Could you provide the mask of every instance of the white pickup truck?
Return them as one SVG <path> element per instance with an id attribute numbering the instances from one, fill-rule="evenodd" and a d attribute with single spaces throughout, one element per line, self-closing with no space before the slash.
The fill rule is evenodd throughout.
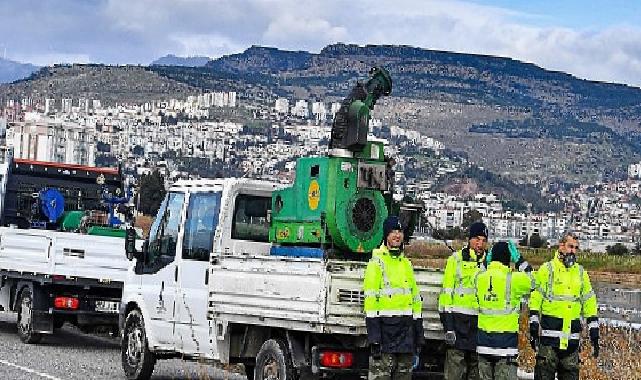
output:
<path id="1" fill-rule="evenodd" d="M 86 235 L 77 233 L 42 230 L 27 230 L 0 226 L 0 312 L 18 312 L 18 334 L 24 343 L 38 343 L 44 334 L 51 334 L 65 322 L 73 323 L 86 331 L 104 330 L 117 332 L 118 322 L 118 307 L 124 281 L 130 264 L 125 258 L 124 238 Z"/>
<path id="2" fill-rule="evenodd" d="M 248 379 L 303 379 L 324 377 L 357 378 L 366 373 L 368 362 L 364 317 L 362 283 L 366 261 L 347 261 L 338 259 L 289 257 L 270 254 L 272 246 L 268 241 L 271 194 L 278 186 L 272 183 L 245 179 L 179 181 L 168 191 L 141 252 L 128 248 L 128 256 L 136 259 L 136 265 L 130 269 L 124 286 L 121 306 L 122 364 L 127 379 L 149 379 L 157 359 L 176 357 L 221 363 L 244 363 Z M 416 276 L 424 302 L 423 315 L 427 341 L 418 372 L 442 372 L 443 338 L 436 305 L 442 274 L 435 270 L 416 268 Z M 132 247 L 133 241 L 127 238 L 128 247 Z"/>

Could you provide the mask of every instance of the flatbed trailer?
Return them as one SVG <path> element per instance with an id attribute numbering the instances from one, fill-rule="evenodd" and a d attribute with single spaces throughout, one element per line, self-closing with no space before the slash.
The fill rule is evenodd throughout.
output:
<path id="1" fill-rule="evenodd" d="M 0 227 L 0 311 L 18 313 L 18 334 L 24 343 L 38 343 L 44 334 L 51 334 L 65 322 L 73 323 L 86 331 L 103 330 L 113 332 L 117 331 L 119 305 L 124 281 L 129 264 L 124 255 L 124 239 L 117 237 L 95 236 L 77 233 L 42 230 L 24 230 L 8 227 Z"/>

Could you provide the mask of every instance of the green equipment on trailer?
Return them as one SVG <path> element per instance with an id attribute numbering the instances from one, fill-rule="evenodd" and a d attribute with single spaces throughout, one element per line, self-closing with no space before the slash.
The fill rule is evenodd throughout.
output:
<path id="1" fill-rule="evenodd" d="M 331 247 L 343 253 L 355 253 L 370 252 L 379 245 L 382 239 L 382 224 L 388 213 L 389 205 L 383 192 L 390 192 L 391 185 L 387 171 L 388 167 L 381 142 L 367 141 L 369 118 L 369 113 L 380 96 L 391 94 L 392 82 L 388 72 L 382 68 L 375 68 L 370 72 L 371 78 L 365 83 L 359 82 L 342 104 L 334 119 L 328 157 L 310 157 L 297 159 L 296 176 L 293 186 L 274 192 L 272 199 L 272 209 L 269 241 L 283 245 Z"/>

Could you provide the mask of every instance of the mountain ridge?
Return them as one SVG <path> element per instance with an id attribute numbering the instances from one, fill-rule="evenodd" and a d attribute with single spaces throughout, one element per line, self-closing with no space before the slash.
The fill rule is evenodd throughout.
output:
<path id="1" fill-rule="evenodd" d="M 157 65 L 162 66 L 178 66 L 197 67 L 201 67 L 206 65 L 211 59 L 210 57 L 202 56 L 189 56 L 185 57 L 177 56 L 173 54 L 168 54 L 155 60 L 149 66 Z"/>
<path id="2" fill-rule="evenodd" d="M 254 45 L 241 53 L 227 55 L 210 61 L 203 67 L 158 66 L 140 67 L 135 75 L 120 75 L 121 84 L 116 89 L 99 85 L 108 81 L 100 79 L 111 71 L 127 71 L 126 67 L 86 66 L 84 77 L 78 70 L 75 76 L 47 71 L 16 84 L 0 86 L 0 97 L 18 97 L 27 93 L 83 95 L 89 87 L 92 97 L 106 96 L 105 105 L 122 98 L 143 102 L 174 95 L 178 97 L 202 91 L 237 91 L 240 102 L 257 102 L 270 105 L 279 97 L 338 102 L 350 91 L 356 80 L 363 80 L 372 66 L 381 65 L 389 69 L 394 82 L 392 96 L 381 100 L 374 111 L 374 116 L 387 124 L 400 124 L 443 142 L 447 148 L 467 157 L 471 163 L 513 179 L 517 183 L 539 184 L 552 179 L 570 183 L 586 183 L 625 178 L 627 164 L 641 160 L 641 89 L 628 85 L 584 80 L 563 72 L 547 70 L 534 64 L 508 58 L 425 49 L 403 45 L 364 45 L 332 44 L 315 53 Z M 139 71 L 150 72 L 159 89 L 168 86 L 161 92 L 146 87 L 139 81 L 149 77 Z"/>
<path id="3" fill-rule="evenodd" d="M 10 83 L 27 77 L 40 68 L 29 63 L 23 63 L 4 58 L 0 58 L 0 84 L 5 83 Z"/>

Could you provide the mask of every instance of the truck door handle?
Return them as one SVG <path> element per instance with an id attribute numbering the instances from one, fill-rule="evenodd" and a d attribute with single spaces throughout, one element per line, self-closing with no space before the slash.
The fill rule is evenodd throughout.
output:
<path id="1" fill-rule="evenodd" d="M 175 277 L 175 282 L 179 281 L 178 280 L 178 266 L 176 266 L 175 269 L 175 274 L 174 279 Z"/>
<path id="2" fill-rule="evenodd" d="M 209 271 L 207 267 L 205 274 L 205 285 L 208 285 L 209 279 Z"/>

